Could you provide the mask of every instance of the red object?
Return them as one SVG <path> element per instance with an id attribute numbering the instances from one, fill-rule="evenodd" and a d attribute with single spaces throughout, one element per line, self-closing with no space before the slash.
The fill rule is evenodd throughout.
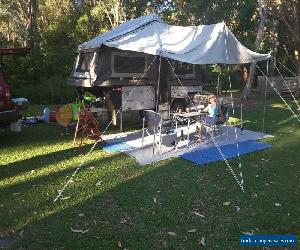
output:
<path id="1" fill-rule="evenodd" d="M 19 113 L 18 115 L 18 110 L 22 108 L 20 107 L 19 107 L 12 102 L 11 97 L 11 89 L 9 85 L 6 81 L 1 65 L 0 66 L 0 126 L 5 126 L 17 121 L 20 117 Z M 20 56 L 25 55 L 28 53 L 29 49 L 27 48 L 0 48 L 0 56 L 6 56 L 11 55 Z M 26 109 L 26 106 L 22 107 Z"/>
<path id="2" fill-rule="evenodd" d="M 17 121 L 19 119 L 19 115 L 13 104 L 12 100 L 11 99 L 11 90 L 5 79 L 2 69 L 0 64 L 0 126 L 6 126 L 12 123 Z"/>
<path id="3" fill-rule="evenodd" d="M 102 143 L 102 139 L 98 128 L 98 123 L 92 113 L 88 108 L 83 108 L 85 109 L 80 109 L 78 115 L 78 119 L 75 133 L 73 143 L 74 147 L 75 145 L 82 146 L 84 140 L 89 139 L 96 141 L 100 140 Z"/>
<path id="4" fill-rule="evenodd" d="M 56 111 L 50 111 L 49 116 L 49 121 L 52 122 L 56 122 L 56 116 L 55 118 Z"/>
<path id="5" fill-rule="evenodd" d="M 0 67 L 0 111 L 3 111 L 10 110 L 14 107 L 12 107 L 11 96 L 11 91 L 9 86 L 6 82 L 3 72 Z"/>
<path id="6" fill-rule="evenodd" d="M 11 89 L 7 82 L 6 81 L 1 65 L 0 66 L 0 112 L 3 111 L 9 111 L 14 109 L 13 102 L 12 104 L 11 97 Z M 0 48 L 0 56 L 9 55 L 16 55 L 21 56 L 25 55 L 29 52 L 29 48 Z"/>

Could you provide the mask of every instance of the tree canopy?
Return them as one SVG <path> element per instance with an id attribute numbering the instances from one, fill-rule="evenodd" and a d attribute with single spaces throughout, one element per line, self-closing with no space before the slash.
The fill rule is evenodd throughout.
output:
<path id="1" fill-rule="evenodd" d="M 224 21 L 243 44 L 254 50 L 273 53 L 275 57 L 300 75 L 300 64 L 298 55 L 300 48 L 300 25 L 299 21 L 300 5 L 299 0 L 274 0 L 266 1 L 267 15 L 262 38 L 257 46 L 255 45 L 260 19 L 260 5 L 263 0 L 240 0 L 232 1 L 216 0 L 212 1 L 196 0 L 100 0 L 0 0 L 0 47 L 32 47 L 31 53 L 25 57 L 19 58 L 5 58 L 5 67 L 9 80 L 14 86 L 17 91 L 25 86 L 47 86 L 52 85 L 52 92 L 59 91 L 66 84 L 66 79 L 71 72 L 75 53 L 78 45 L 115 27 L 126 20 L 154 12 L 158 13 L 166 22 L 176 25 L 191 25 L 210 24 Z"/>

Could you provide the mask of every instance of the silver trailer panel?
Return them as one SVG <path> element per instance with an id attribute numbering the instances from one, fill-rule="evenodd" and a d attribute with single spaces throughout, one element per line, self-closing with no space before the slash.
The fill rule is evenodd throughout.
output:
<path id="1" fill-rule="evenodd" d="M 123 111 L 132 110 L 140 110 L 151 109 L 155 108 L 155 91 L 153 87 L 154 86 L 122 86 L 122 109 Z"/>
<path id="2" fill-rule="evenodd" d="M 202 85 L 195 85 L 187 86 L 189 85 L 183 86 L 179 85 L 177 86 L 171 86 L 171 98 L 187 98 L 188 93 L 202 93 Z"/>

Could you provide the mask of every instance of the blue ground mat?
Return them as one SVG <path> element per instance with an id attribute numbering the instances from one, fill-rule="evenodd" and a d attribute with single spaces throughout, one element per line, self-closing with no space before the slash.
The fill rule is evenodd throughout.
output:
<path id="1" fill-rule="evenodd" d="M 204 149 L 186 153 L 180 156 L 182 157 L 182 158 L 193 162 L 199 164 L 197 165 L 202 165 L 213 162 L 221 160 L 223 160 L 223 158 L 216 147 L 211 147 L 213 148 Z M 256 141 L 251 140 L 251 141 L 238 142 L 240 155 L 242 155 L 271 147 L 271 144 L 264 143 Z M 227 145 L 219 146 L 224 155 L 226 159 L 237 157 L 238 153 L 236 144 L 231 144 Z"/>
<path id="2" fill-rule="evenodd" d="M 122 151 L 131 149 L 134 148 L 130 145 L 125 143 L 115 143 L 113 144 L 105 144 L 103 147 L 104 150 L 110 153 L 122 152 Z"/>

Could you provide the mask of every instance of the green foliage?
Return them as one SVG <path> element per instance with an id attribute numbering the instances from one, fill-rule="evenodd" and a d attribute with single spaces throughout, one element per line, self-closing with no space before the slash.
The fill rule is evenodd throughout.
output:
<path id="1" fill-rule="evenodd" d="M 66 86 L 66 79 L 62 79 L 61 77 L 57 76 L 52 76 L 54 77 L 41 78 L 37 84 L 26 84 L 25 86 L 13 88 L 13 96 L 17 97 L 21 96 L 25 96 L 29 99 L 31 103 L 48 104 L 63 104 L 73 102 L 75 98 L 74 92 L 74 88 L 70 86 Z"/>
<path id="2" fill-rule="evenodd" d="M 151 0 L 109 0 L 99 1 L 83 0 L 79 1 L 71 0 L 38 0 L 37 22 L 38 30 L 37 38 L 38 50 L 22 58 L 11 57 L 3 59 L 8 81 L 12 83 L 17 94 L 26 93 L 33 103 L 38 103 L 45 98 L 39 95 L 40 91 L 35 94 L 29 94 L 29 87 L 33 87 L 33 92 L 41 86 L 49 85 L 56 89 L 58 84 L 63 85 L 72 70 L 77 47 L 88 40 L 109 30 L 123 21 L 153 12 L 159 13 L 163 19 L 171 24 L 182 25 L 194 25 L 215 23 L 224 21 L 228 25 L 239 40 L 247 47 L 253 48 L 259 19 L 257 1 L 249 0 L 228 1 L 218 0 L 210 1 L 188 0 L 161 0 L 157 1 Z M 29 0 L 22 1 L 16 0 L 7 1 L 0 0 L 0 45 L 5 47 L 14 46 L 27 46 L 29 37 L 29 17 L 28 8 Z M 286 39 L 288 33 L 285 24 L 280 22 L 277 28 L 279 46 L 278 56 L 280 60 L 293 70 L 296 70 L 294 54 L 295 44 L 291 39 Z M 270 28 L 268 23 L 266 35 L 262 48 L 262 52 L 269 52 L 273 45 L 270 41 L 271 34 L 267 33 Z M 60 91 L 54 91 L 56 95 L 61 95 Z M 241 72 L 237 71 L 234 75 L 239 76 Z M 60 100 L 59 96 L 50 100 Z M 208 74 L 215 75 L 210 70 Z M 69 91 L 67 86 L 64 90 Z"/>

